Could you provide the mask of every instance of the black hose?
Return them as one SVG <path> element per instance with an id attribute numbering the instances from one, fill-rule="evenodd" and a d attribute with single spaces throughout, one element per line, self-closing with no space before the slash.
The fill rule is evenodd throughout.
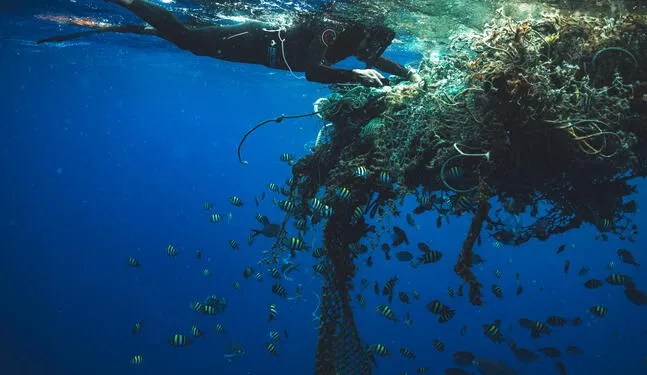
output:
<path id="1" fill-rule="evenodd" d="M 241 153 L 241 149 L 247 137 L 256 130 L 262 126 L 268 123 L 273 122 L 280 123 L 284 119 L 293 119 L 307 117 L 315 115 L 321 112 L 311 112 L 313 113 L 298 115 L 288 116 L 282 115 L 274 119 L 266 120 L 258 124 L 251 129 L 245 133 L 240 142 L 237 150 L 239 162 L 244 165 L 247 165 L 249 162 L 242 160 Z"/>

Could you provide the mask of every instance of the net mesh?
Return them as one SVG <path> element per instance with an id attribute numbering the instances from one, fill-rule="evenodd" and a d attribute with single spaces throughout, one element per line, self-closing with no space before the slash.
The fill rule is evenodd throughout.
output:
<path id="1" fill-rule="evenodd" d="M 400 215 L 399 208 L 404 197 L 414 196 L 419 204 L 413 214 L 436 213 L 438 227 L 452 216 L 470 215 L 471 223 L 453 269 L 468 287 L 467 294 L 472 305 L 484 304 L 482 286 L 472 269 L 476 255 L 474 248 L 483 234 L 515 247 L 534 239 L 541 241 L 588 223 L 596 228 L 602 241 L 612 234 L 633 241 L 638 229 L 631 219 L 637 205 L 624 199 L 635 192 L 630 179 L 647 175 L 647 133 L 641 125 L 647 121 L 647 20 L 643 17 L 604 18 L 547 16 L 534 20 L 515 21 L 502 14 L 480 33 L 468 32 L 452 37 L 442 59 L 427 54 L 418 68 L 420 82 L 394 82 L 391 88 L 378 90 L 359 86 L 338 86 L 320 107 L 323 119 L 332 124 L 327 142 L 318 142 L 312 153 L 295 163 L 289 197 L 297 207 L 292 217 L 324 223 L 325 255 L 315 269 L 324 277 L 316 365 L 316 375 L 371 374 L 373 358 L 360 339 L 354 320 L 350 295 L 356 270 L 356 249 L 360 240 L 377 231 L 365 220 Z M 329 209 L 326 217 L 309 203 L 315 197 Z M 341 199 L 334 193 L 341 187 L 351 192 L 351 198 Z M 524 225 L 510 225 L 510 218 L 526 215 Z M 491 210 L 494 203 L 502 209 Z"/>
<path id="2" fill-rule="evenodd" d="M 324 280 L 322 291 L 320 325 L 315 364 L 317 375 L 327 375 L 350 374 L 366 375 L 371 374 L 371 367 L 361 343 L 350 304 L 351 300 L 349 292 L 352 279 L 355 274 L 355 269 L 352 254 L 349 250 L 344 222 L 342 217 L 338 216 L 328 220 L 325 231 L 325 244 L 327 251 L 327 257 L 322 260 L 321 266 L 325 270 L 323 274 Z"/>

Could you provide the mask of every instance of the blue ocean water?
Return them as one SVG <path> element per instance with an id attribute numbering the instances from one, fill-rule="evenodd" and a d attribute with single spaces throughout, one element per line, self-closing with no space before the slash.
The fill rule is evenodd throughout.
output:
<path id="1" fill-rule="evenodd" d="M 283 184 L 291 172 L 278 156 L 285 152 L 304 155 L 322 123 L 314 117 L 264 126 L 246 142 L 243 152 L 248 165 L 238 164 L 235 147 L 246 130 L 257 123 L 277 116 L 312 112 L 313 101 L 331 93 L 325 85 L 299 80 L 282 71 L 194 56 L 151 37 L 101 35 L 53 45 L 35 45 L 36 39 L 81 30 L 32 17 L 44 13 L 91 14 L 109 6 L 100 1 L 68 2 L 3 2 L 0 17 L 2 193 L 0 197 L 1 259 L 0 268 L 0 374 L 155 374 L 198 373 L 231 374 L 313 374 L 317 333 L 316 308 L 321 282 L 312 271 L 313 260 L 304 254 L 295 260 L 302 265 L 288 289 L 300 283 L 304 289 L 304 300 L 282 300 L 270 292 L 271 278 L 266 273 L 264 282 L 242 278 L 242 269 L 255 264 L 273 242 L 261 236 L 251 247 L 246 244 L 249 229 L 259 227 L 253 216 L 259 211 L 277 223 L 284 217 L 273 204 L 267 183 Z M 614 260 L 617 272 L 632 275 L 639 290 L 647 289 L 645 272 L 620 262 L 615 251 L 624 246 L 647 264 L 642 233 L 634 244 L 613 238 L 606 242 L 594 241 L 595 228 L 584 227 L 542 242 L 498 248 L 487 238 L 477 252 L 487 260 L 477 272 L 486 285 L 486 306 L 477 309 L 464 298 L 448 298 L 446 287 L 460 284 L 452 268 L 470 222 L 466 216 L 436 229 L 434 214 L 416 216 L 418 230 L 407 225 L 402 216 L 389 221 L 406 229 L 413 244 L 425 240 L 444 253 L 442 261 L 414 270 L 404 263 L 386 262 L 379 251 L 374 254 L 375 266 L 361 269 L 358 279 L 378 280 L 381 285 L 396 274 L 399 278 L 398 290 L 419 290 L 422 298 L 408 306 L 395 301 L 393 310 L 400 316 L 410 311 L 413 327 L 392 323 L 375 313 L 374 307 L 385 300 L 366 290 L 366 309 L 356 308 L 355 317 L 363 341 L 388 345 L 394 356 L 379 360 L 374 374 L 414 373 L 416 367 L 429 366 L 431 375 L 453 366 L 450 353 L 465 349 L 480 356 L 499 358 L 527 375 L 556 373 L 554 360 L 544 359 L 528 365 L 517 362 L 506 345 L 495 345 L 483 335 L 481 325 L 501 318 L 503 332 L 522 347 L 533 349 L 549 346 L 559 348 L 570 374 L 647 374 L 647 307 L 638 307 L 627 301 L 620 286 L 586 290 L 576 273 L 582 266 L 591 267 L 590 277 L 605 279 L 610 272 L 604 266 Z M 540 320 L 552 315 L 584 319 L 582 326 L 555 328 L 552 335 L 535 340 L 515 322 L 522 317 Z M 213 318 L 194 313 L 188 305 L 213 294 L 229 299 L 225 312 Z M 440 326 L 423 305 L 437 297 L 457 311 L 457 317 L 449 323 Z M 166 339 L 175 332 L 187 334 L 195 323 L 207 336 L 179 349 L 167 344 Z M 264 348 L 270 330 L 290 333 L 281 340 L 279 356 L 270 356 Z M 212 225 L 201 207 L 206 200 L 215 203 L 215 212 L 231 213 L 231 219 Z M 243 345 L 246 355 L 228 362 L 223 356 L 230 340 Z M 420 57 L 393 47 L 385 56 L 404 63 Z M 605 319 L 593 317 L 585 311 L 597 303 L 610 308 Z M 500 301 L 488 294 L 490 283 L 500 284 L 506 296 Z M 267 305 L 276 302 L 280 316 L 268 324 Z M 416 360 L 401 359 L 397 351 L 404 346 L 418 354 Z M 315 247 L 321 245 L 321 228 L 305 239 Z M 177 247 L 181 255 L 173 259 L 164 253 L 169 242 Z M 127 267 L 124 260 L 132 256 L 143 261 L 140 269 Z M 227 199 L 236 194 L 247 204 L 240 208 L 231 206 Z M 439 354 L 432 347 L 432 339 L 442 339 L 447 349 Z M 585 354 L 574 356 L 564 353 L 568 345 L 578 346 Z M 138 319 L 146 324 L 138 335 L 130 333 Z M 130 364 L 133 355 L 143 355 L 144 363 L 137 367 Z M 231 238 L 241 243 L 241 250 L 233 251 L 226 243 Z M 268 195 L 258 208 L 253 201 L 263 190 Z M 515 296 L 517 271 L 525 291 Z M 635 195 L 639 208 L 647 204 L 644 193 Z M 216 322 L 226 327 L 227 335 L 213 332 Z M 644 224 L 644 211 L 638 210 L 634 221 Z M 572 268 L 566 276 L 562 267 L 568 258 Z M 568 246 L 562 254 L 554 254 L 562 243 Z M 414 201 L 407 201 L 402 212 L 414 207 Z M 243 286 L 240 292 L 231 287 L 236 280 Z M 495 269 L 504 273 L 500 281 L 493 276 Z M 458 335 L 462 325 L 469 328 L 464 336 Z M 644 181 L 636 181 L 639 190 L 646 188 Z M 204 254 L 201 260 L 195 258 L 197 248 Z"/>

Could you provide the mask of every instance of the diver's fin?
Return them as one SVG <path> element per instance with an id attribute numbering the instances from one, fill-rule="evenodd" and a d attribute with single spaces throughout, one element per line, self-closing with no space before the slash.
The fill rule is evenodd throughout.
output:
<path id="1" fill-rule="evenodd" d="M 128 33 L 144 35 L 157 35 L 156 29 L 150 28 L 145 25 L 119 25 L 117 26 L 112 26 L 94 29 L 86 31 L 63 35 L 50 37 L 39 40 L 35 43 L 40 44 L 54 42 L 60 42 L 79 38 L 91 35 L 111 32 L 120 33 Z"/>

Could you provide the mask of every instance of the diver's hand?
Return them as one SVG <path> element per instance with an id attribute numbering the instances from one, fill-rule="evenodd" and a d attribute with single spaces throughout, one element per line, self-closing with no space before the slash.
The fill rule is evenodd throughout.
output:
<path id="1" fill-rule="evenodd" d="M 422 77 L 420 75 L 416 70 L 412 69 L 411 69 L 407 78 L 410 81 L 413 83 L 419 83 L 422 81 Z"/>
<path id="2" fill-rule="evenodd" d="M 384 83 L 388 84 L 388 80 L 380 73 L 373 69 L 355 69 L 351 70 L 356 74 L 357 79 L 362 85 L 372 87 L 380 87 L 384 85 Z"/>

